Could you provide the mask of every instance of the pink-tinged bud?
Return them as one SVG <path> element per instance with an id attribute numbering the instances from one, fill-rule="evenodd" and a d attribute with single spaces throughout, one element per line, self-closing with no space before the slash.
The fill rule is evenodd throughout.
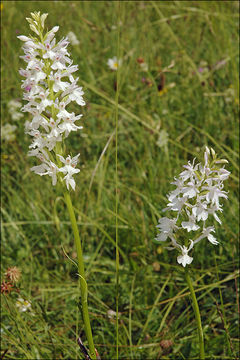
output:
<path id="1" fill-rule="evenodd" d="M 29 85 L 25 87 L 25 90 L 29 92 L 31 90 L 31 86 Z"/>
<path id="2" fill-rule="evenodd" d="M 31 39 L 23 35 L 19 36 L 17 36 L 18 39 L 25 42 L 31 40 Z"/>
<path id="3" fill-rule="evenodd" d="M 56 26 L 52 28 L 54 29 L 50 30 L 55 33 L 59 30 L 59 26 Z"/>
<path id="4" fill-rule="evenodd" d="M 229 163 L 228 160 L 224 159 L 221 159 L 214 162 L 217 164 L 221 164 L 221 163 L 225 164 Z"/>
<path id="5" fill-rule="evenodd" d="M 19 71 L 20 75 L 21 75 L 25 77 L 29 76 L 28 75 L 28 72 L 26 70 L 20 69 Z"/>

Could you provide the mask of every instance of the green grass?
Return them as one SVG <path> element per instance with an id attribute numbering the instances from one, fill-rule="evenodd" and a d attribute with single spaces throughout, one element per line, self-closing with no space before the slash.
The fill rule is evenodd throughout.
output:
<path id="1" fill-rule="evenodd" d="M 79 65 L 79 82 L 84 88 L 87 105 L 82 109 L 84 124 L 83 132 L 71 134 L 67 143 L 70 153 L 81 152 L 81 173 L 76 177 L 77 185 L 73 200 L 77 215 L 83 247 L 89 292 L 89 308 L 95 345 L 102 359 L 116 359 L 116 319 L 108 317 L 108 310 L 116 310 L 115 237 L 116 233 L 115 198 L 115 117 L 116 109 L 114 84 L 117 74 L 108 69 L 107 60 L 119 52 L 124 60 L 119 73 L 118 139 L 118 242 L 120 254 L 119 275 L 119 359 L 198 359 L 198 349 L 196 325 L 183 270 L 176 262 L 176 252 L 169 252 L 152 242 L 157 232 L 155 227 L 162 210 L 166 205 L 165 194 L 172 189 L 171 180 L 182 170 L 182 165 L 195 156 L 200 156 L 205 146 L 212 146 L 218 154 L 230 160 L 227 169 L 232 173 L 227 185 L 229 200 L 224 203 L 221 226 L 217 226 L 216 235 L 221 244 L 215 247 L 204 241 L 196 247 L 191 268 L 202 319 L 207 359 L 234 359 L 238 357 L 238 211 L 238 75 L 238 2 L 224 1 L 121 2 L 118 16 L 118 2 L 3 1 L 2 15 L 2 54 L 1 61 L 2 95 L 1 124 L 13 123 L 7 109 L 9 100 L 22 97 L 19 68 L 24 66 L 20 42 L 15 36 L 29 33 L 26 17 L 33 11 L 48 12 L 47 24 L 49 28 L 59 24 L 58 40 L 72 30 L 81 42 L 79 47 L 69 46 L 75 64 Z M 79 292 L 75 266 L 64 254 L 74 260 L 76 256 L 73 238 L 66 207 L 48 178 L 38 176 L 29 171 L 35 160 L 26 156 L 31 138 L 24 134 L 24 119 L 19 120 L 16 140 L 10 143 L 2 142 L 2 277 L 8 266 L 18 266 L 23 273 L 18 287 L 21 296 L 30 300 L 35 317 L 28 312 L 20 314 L 16 306 L 17 292 L 2 296 L 2 353 L 7 350 L 4 359 L 80 359 L 81 355 L 76 340 L 76 332 L 86 343 L 81 316 L 78 310 Z M 172 61 L 176 64 L 165 73 L 165 92 L 161 95 L 157 90 L 161 70 L 169 66 Z M 169 135 L 168 145 L 160 148 L 156 143 L 163 128 Z M 149 67 L 149 73 L 143 72 L 136 61 L 142 56 Z M 210 70 L 206 73 L 198 73 L 201 61 L 207 62 Z M 120 45 L 117 49 L 117 30 L 111 29 L 120 20 Z M 160 347 L 161 340 L 172 340 L 172 346 L 167 349 Z M 230 86 L 234 91 L 234 95 L 228 102 L 226 92 Z M 215 64 L 225 59 L 227 64 L 217 69 Z M 143 77 L 151 79 L 152 87 L 141 81 Z M 160 271 L 153 270 L 156 262 L 160 265 Z"/>

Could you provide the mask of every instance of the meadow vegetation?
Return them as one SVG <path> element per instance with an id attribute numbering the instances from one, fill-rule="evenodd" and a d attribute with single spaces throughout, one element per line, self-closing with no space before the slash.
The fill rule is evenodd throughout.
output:
<path id="1" fill-rule="evenodd" d="M 26 112 L 20 120 L 12 120 L 8 107 L 9 100 L 18 99 L 23 105 L 19 68 L 23 66 L 21 44 L 16 35 L 29 35 L 29 28 L 25 19 L 33 10 L 49 14 L 46 23 L 49 29 L 56 25 L 60 26 L 57 40 L 73 31 L 79 41 L 79 45 L 70 45 L 71 56 L 78 67 L 79 84 L 84 88 L 86 105 L 81 110 L 84 129 L 71 135 L 67 143 L 73 154 L 80 152 L 80 173 L 76 177 L 76 190 L 72 197 L 77 216 L 83 247 L 89 294 L 89 309 L 95 345 L 102 359 L 116 359 L 116 267 L 115 250 L 116 222 L 116 72 L 108 68 L 107 61 L 118 54 L 122 61 L 119 71 L 118 128 L 118 183 L 117 194 L 119 203 L 117 216 L 119 255 L 119 359 L 198 359 L 198 347 L 195 321 L 183 269 L 176 261 L 176 253 L 167 251 L 154 240 L 157 233 L 156 224 L 166 205 L 166 194 L 174 188 L 170 183 L 188 161 L 196 157 L 201 161 L 205 146 L 213 147 L 218 155 L 230 161 L 226 168 L 232 173 L 226 185 L 230 200 L 224 202 L 224 210 L 221 216 L 222 226 L 216 226 L 216 236 L 220 244 L 215 247 L 206 241 L 197 245 L 190 268 L 201 312 L 207 359 L 238 359 L 239 316 L 238 263 L 238 117 L 239 3 L 234 1 L 157 1 L 119 2 L 103 1 L 78 2 L 70 1 L 4 1 L 1 8 L 2 30 L 1 83 L 2 92 L 1 115 L 2 128 L 7 123 L 16 126 L 15 139 L 1 141 L 2 185 L 1 191 L 2 211 L 1 233 L 2 243 L 1 282 L 6 280 L 4 274 L 9 267 L 17 266 L 21 271 L 21 278 L 12 291 L 1 295 L 2 310 L 1 333 L 3 359 L 78 359 L 82 357 L 76 339 L 78 333 L 85 340 L 79 306 L 79 294 L 75 247 L 67 211 L 61 195 L 53 187 L 49 178 L 37 176 L 29 168 L 37 164 L 27 155 L 30 138 L 24 132 L 24 122 L 30 118 Z M 31 311 L 20 312 L 16 303 L 19 296 L 31 302 Z M 74 111 L 78 114 L 79 110 L 75 104 Z"/>

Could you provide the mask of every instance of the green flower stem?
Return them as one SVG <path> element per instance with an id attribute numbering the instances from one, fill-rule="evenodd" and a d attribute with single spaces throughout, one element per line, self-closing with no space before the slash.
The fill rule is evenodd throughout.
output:
<path id="1" fill-rule="evenodd" d="M 205 359 L 204 346 L 204 340 L 202 327 L 200 313 L 197 300 L 196 297 L 193 286 L 192 281 L 187 268 L 185 268 L 185 275 L 188 286 L 191 294 L 192 302 L 193 307 L 196 320 L 198 329 L 199 343 L 199 350 L 200 360 Z"/>
<path id="2" fill-rule="evenodd" d="M 89 345 L 90 355 L 92 359 L 96 359 L 95 347 L 94 346 L 88 310 L 87 297 L 87 285 L 85 277 L 83 258 L 81 242 L 75 215 L 70 195 L 67 190 L 64 194 L 65 201 L 67 206 L 74 235 L 77 252 L 78 264 L 78 268 L 80 279 L 81 300 L 83 319 L 85 327 L 85 331 Z"/>
<path id="3" fill-rule="evenodd" d="M 67 206 L 74 235 L 75 242 L 77 250 L 78 265 L 78 269 L 80 280 L 81 302 L 83 319 L 85 327 L 85 332 L 87 337 L 91 359 L 96 360 L 96 354 L 92 334 L 88 310 L 87 295 L 87 285 L 85 277 L 83 258 L 81 243 L 78 228 L 74 211 L 69 191 L 65 191 L 64 194 L 65 201 Z M 49 77 L 51 70 L 51 61 L 45 59 L 45 71 L 47 75 L 47 80 L 49 92 L 49 98 L 54 102 L 56 98 L 61 92 L 54 95 L 53 86 L 53 81 L 50 80 Z M 62 155 L 62 149 L 61 145 L 57 141 L 55 148 L 56 161 L 59 167 L 61 167 L 61 162 L 57 155 L 58 154 Z M 40 41 L 44 46 L 43 28 L 39 22 L 38 27 Z M 58 112 L 55 108 L 53 103 L 51 106 L 51 115 L 54 120 L 56 120 L 56 116 Z M 43 51 L 41 49 L 41 55 L 43 55 Z M 51 159 L 51 154 L 49 151 L 49 155 Z"/>

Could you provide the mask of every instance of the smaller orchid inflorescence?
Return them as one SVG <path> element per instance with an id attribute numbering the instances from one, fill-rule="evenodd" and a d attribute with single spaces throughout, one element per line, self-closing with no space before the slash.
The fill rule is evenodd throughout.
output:
<path id="1" fill-rule="evenodd" d="M 82 88 L 77 85 L 78 78 L 74 79 L 72 74 L 78 70 L 78 66 L 74 65 L 67 50 L 69 42 L 67 38 L 63 38 L 56 44 L 55 35 L 59 28 L 57 25 L 44 34 L 44 23 L 48 14 L 44 14 L 40 15 L 40 12 L 31 13 L 32 18 L 26 18 L 30 25 L 30 29 L 37 35 L 28 37 L 24 36 L 18 36 L 19 39 L 24 42 L 23 49 L 25 55 L 20 57 L 27 63 L 26 69 L 20 69 L 20 74 L 26 78 L 21 86 L 24 90 L 23 99 L 29 102 L 20 109 L 24 112 L 28 112 L 33 115 L 32 122 L 26 121 L 25 128 L 26 133 L 33 137 L 33 141 L 30 147 L 29 156 L 36 156 L 42 163 L 30 169 L 39 175 L 49 175 L 52 179 L 52 184 L 56 186 L 57 180 L 65 181 L 68 190 L 70 186 L 75 191 L 75 181 L 72 176 L 81 170 L 75 168 L 78 161 L 79 154 L 73 158 L 69 155 L 64 158 L 64 146 L 63 141 L 69 135 L 71 131 L 77 131 L 83 127 L 75 124 L 82 116 L 66 110 L 66 108 L 71 102 L 75 102 L 81 106 L 85 105 Z"/>
<path id="2" fill-rule="evenodd" d="M 184 267 L 192 262 L 193 258 L 188 255 L 189 251 L 200 241 L 206 237 L 211 244 L 217 245 L 219 243 L 213 235 L 215 228 L 211 223 L 212 215 L 219 224 L 222 224 L 216 212 L 222 212 L 222 206 L 219 201 L 221 197 L 227 199 L 227 193 L 223 189 L 223 182 L 229 177 L 230 172 L 225 169 L 223 164 L 228 163 L 226 159 L 217 159 L 215 152 L 211 147 L 211 152 L 207 146 L 204 155 L 204 166 L 201 163 L 195 164 L 195 158 L 192 163 L 188 162 L 188 165 L 184 165 L 185 170 L 178 176 L 172 184 L 176 185 L 176 189 L 169 193 L 167 197 L 169 202 L 163 211 L 173 211 L 176 215 L 172 218 L 164 217 L 160 218 L 157 227 L 161 233 L 154 239 L 161 242 L 171 239 L 171 246 L 165 247 L 170 250 L 176 249 L 181 253 L 177 258 L 177 262 Z"/>

